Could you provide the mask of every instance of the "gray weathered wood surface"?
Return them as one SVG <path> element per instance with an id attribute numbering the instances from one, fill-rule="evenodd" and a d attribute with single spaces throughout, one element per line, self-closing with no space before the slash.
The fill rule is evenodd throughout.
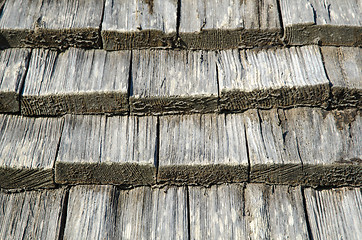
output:
<path id="1" fill-rule="evenodd" d="M 108 50 L 132 49 L 139 48 L 170 48 L 175 47 L 176 41 L 177 9 L 177 0 L 132 0 L 128 1 L 120 0 L 106 0 L 105 3 L 104 18 L 102 24 L 102 37 L 104 48 Z"/>
<path id="2" fill-rule="evenodd" d="M 101 46 L 99 30 L 101 23 L 103 8 L 103 0 L 72 0 L 58 1 L 36 0 L 11 0 L 6 1 L 0 19 L 0 46 L 5 47 L 46 47 L 59 49 L 63 49 L 69 47 L 86 47 L 97 48 Z"/>
<path id="3" fill-rule="evenodd" d="M 207 185 L 217 183 L 248 181 L 248 158 L 247 154 L 244 123 L 241 115 L 220 115 L 210 114 L 198 115 L 194 115 L 166 116 L 160 118 L 160 135 L 159 162 L 158 181 L 163 182 L 197 184 L 202 184 Z"/>
<path id="4" fill-rule="evenodd" d="M 19 95 L 21 87 L 23 83 L 28 62 L 30 55 L 30 50 L 26 49 L 9 49 L 5 50 L 0 50 L 0 112 L 20 112 L 19 105 L 20 107 L 19 99 Z"/>
<path id="5" fill-rule="evenodd" d="M 351 189 L 345 188 L 336 189 L 323 190 L 305 189 L 304 191 L 305 195 L 307 212 L 313 239 L 360 239 L 362 235 L 362 194 L 360 188 Z"/>
<path id="6" fill-rule="evenodd" d="M 181 5 L 180 28 L 179 33 L 183 47 L 194 49 L 225 49 L 249 46 L 250 47 L 280 44 L 281 30 L 277 5 L 276 0 L 258 1 L 246 1 L 224 0 L 219 1 L 213 0 L 198 0 L 194 1 L 188 0 L 182 0 Z"/>
<path id="7" fill-rule="evenodd" d="M 246 122 L 245 126 L 249 153 L 251 172 L 250 181 L 255 182 L 284 184 L 318 186 L 326 186 L 361 185 L 362 181 L 361 147 L 362 141 L 361 116 L 360 112 L 354 110 L 338 111 L 329 111 L 313 108 L 295 108 L 297 109 L 264 111 L 251 110 L 245 113 Z"/>
<path id="8" fill-rule="evenodd" d="M 49 190 L 25 192 L 8 194 L 0 192 L 0 239 L 14 240 L 23 239 L 58 239 L 60 234 L 62 211 L 64 206 L 65 190 L 63 189 L 59 189 L 55 190 Z"/>
<path id="9" fill-rule="evenodd" d="M 187 200 L 185 188 L 179 187 L 171 187 L 167 189 L 152 189 L 149 187 L 141 187 L 130 190 L 125 190 L 117 191 L 115 187 L 111 186 L 77 186 L 71 188 L 69 197 L 67 217 L 64 236 L 65 239 L 183 239 L 187 238 Z"/>
<path id="10" fill-rule="evenodd" d="M 239 111 L 251 108 L 265 108 L 278 107 L 301 106 L 327 106 L 329 95 L 329 83 L 324 68 L 319 48 L 314 46 L 308 46 L 299 48 L 287 48 L 267 50 L 233 50 L 221 51 L 218 55 L 217 61 L 220 97 L 219 107 L 221 111 Z"/>
<path id="11" fill-rule="evenodd" d="M 202 113 L 213 112 L 217 110 L 217 99 L 218 95 L 215 62 L 215 53 L 211 52 L 197 51 L 193 52 L 189 51 L 145 50 L 133 51 L 132 68 L 132 85 L 130 93 L 130 108 L 132 113 L 137 114 L 153 114 Z"/>
<path id="12" fill-rule="evenodd" d="M 57 55 L 55 51 L 39 49 L 34 50 L 30 61 L 28 73 L 25 82 L 24 91 L 22 96 L 21 109 L 23 115 L 59 115 L 69 113 L 83 114 L 96 113 L 103 113 L 124 114 L 128 112 L 128 86 L 131 56 L 130 51 L 114 52 L 108 52 L 101 50 L 86 50 L 71 48 L 65 52 Z"/>
<path id="13" fill-rule="evenodd" d="M 54 180 L 53 169 L 58 144 L 60 139 L 62 125 L 63 123 L 62 119 L 40 118 L 35 119 L 12 115 L 0 115 L 0 188 L 11 189 L 26 189 L 54 187 Z"/>
<path id="14" fill-rule="evenodd" d="M 154 117 L 133 117 L 129 116 L 119 117 L 105 117 L 88 115 L 84 116 L 67 115 L 65 119 L 64 128 L 62 135 L 55 167 L 55 180 L 57 183 L 94 184 L 123 184 L 128 185 L 151 184 L 155 182 L 156 174 L 156 147 L 157 143 L 156 138 L 157 133 L 156 130 L 157 119 Z"/>
<path id="15" fill-rule="evenodd" d="M 362 16 L 361 12 L 362 4 L 360 0 L 344 0 L 346 1 L 330 0 L 321 1 L 319 0 L 280 0 L 280 4 L 282 19 L 284 27 L 284 37 L 287 44 L 298 45 L 311 44 L 353 46 L 362 46 Z"/>
<path id="16" fill-rule="evenodd" d="M 332 85 L 332 107 L 358 107 L 360 110 L 362 107 L 362 48 L 344 47 L 322 47 L 321 49 L 324 60 L 325 68 Z"/>

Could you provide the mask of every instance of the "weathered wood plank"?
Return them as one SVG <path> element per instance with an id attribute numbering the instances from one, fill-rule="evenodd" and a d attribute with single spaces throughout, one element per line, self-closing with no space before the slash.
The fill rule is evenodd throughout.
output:
<path id="1" fill-rule="evenodd" d="M 157 119 L 154 117 L 133 117 L 129 116 L 119 117 L 111 117 L 107 118 L 98 116 L 73 116 L 67 115 L 65 119 L 65 125 L 60 144 L 58 157 L 56 161 L 55 170 L 55 182 L 63 184 L 67 183 L 78 184 L 115 184 L 130 185 L 151 184 L 155 182 L 156 174 L 156 134 L 156 129 Z"/>
<path id="2" fill-rule="evenodd" d="M 158 181 L 163 182 L 197 184 L 201 184 L 206 185 L 218 183 L 233 182 L 242 182 L 248 180 L 248 163 L 244 124 L 241 115 L 220 115 L 206 114 L 204 115 L 195 115 L 165 116 L 160 118 L 160 135 L 159 162 Z"/>
<path id="3" fill-rule="evenodd" d="M 321 49 L 324 60 L 325 68 L 332 85 L 332 107 L 358 107 L 360 110 L 362 107 L 362 48 L 344 47 L 322 47 Z"/>
<path id="4" fill-rule="evenodd" d="M 56 190 L 36 191 L 17 193 L 7 194 L 0 192 L 0 239 L 16 240 L 17 239 L 58 239 L 60 232 L 62 214 L 62 210 L 64 206 L 65 194 L 65 189 L 58 189 Z"/>
<path id="5" fill-rule="evenodd" d="M 219 1 L 213 0 L 199 0 L 195 1 L 185 0 L 181 0 L 181 7 L 180 27 L 179 34 L 183 45 L 188 48 L 195 49 L 228 49 L 248 46 L 250 47 L 280 44 L 281 30 L 277 5 L 276 0 L 256 1 L 246 1 L 224 0 Z"/>
<path id="6" fill-rule="evenodd" d="M 195 113 L 202 113 L 213 112 L 217 110 L 217 99 L 218 95 L 215 62 L 215 53 L 211 52 L 197 51 L 193 52 L 189 51 L 142 50 L 133 52 L 132 67 L 132 77 L 133 83 L 130 93 L 130 104 L 131 112 L 135 114 L 154 114 Z"/>
<path id="7" fill-rule="evenodd" d="M 337 189 L 322 190 L 306 189 L 304 190 L 306 202 L 306 207 L 313 239 L 359 239 L 362 235 L 362 196 L 360 188 L 355 189 L 341 188 Z"/>
<path id="8" fill-rule="evenodd" d="M 136 48 L 152 48 L 156 47 L 169 48 L 175 47 L 176 41 L 177 9 L 177 0 L 132 0 L 128 1 L 120 0 L 106 0 L 105 4 L 104 17 L 102 24 L 102 36 L 104 48 L 108 50 L 133 49 Z"/>
<path id="9" fill-rule="evenodd" d="M 316 0 L 280 0 L 281 14 L 284 27 L 284 39 L 287 44 L 296 45 L 314 44 L 344 46 L 362 46 L 362 20 L 361 9 L 362 5 L 360 0 L 347 0 L 342 2 L 337 0 L 328 0 L 324 1 Z"/>
<path id="10" fill-rule="evenodd" d="M 12 115 L 0 115 L 0 188 L 11 189 L 17 188 L 26 189 L 45 188 L 54 186 L 54 180 L 53 169 L 57 148 L 60 138 L 62 125 L 63 123 L 62 119 L 28 118 Z"/>
<path id="11" fill-rule="evenodd" d="M 103 9 L 103 0 L 74 0 L 58 1 L 36 0 L 13 0 L 6 1 L 0 19 L 0 46 L 5 47 L 41 47 L 61 49 L 73 47 L 99 48 L 101 43 L 100 39 L 99 28 L 101 24 Z"/>
<path id="12" fill-rule="evenodd" d="M 218 55 L 217 65 L 218 71 L 220 98 L 219 107 L 221 111 L 239 111 L 251 108 L 263 108 L 301 106 L 319 106 L 326 107 L 328 103 L 329 93 L 329 82 L 325 73 L 319 48 L 314 46 L 297 48 L 289 48 L 262 50 L 249 50 L 243 51 L 235 50 L 221 51 Z"/>
<path id="13" fill-rule="evenodd" d="M 29 66 L 29 70 L 25 82 L 24 90 L 21 102 L 21 110 L 23 115 L 59 115 L 69 113 L 83 114 L 94 113 L 101 113 L 124 114 L 128 112 L 128 86 L 130 66 L 130 51 L 114 52 L 108 52 L 101 50 L 85 50 L 72 48 L 67 51 L 58 55 L 54 51 L 39 49 L 34 50 Z"/>
<path id="14" fill-rule="evenodd" d="M 342 186 L 346 185 L 359 186 L 362 182 L 361 146 L 362 142 L 361 115 L 358 111 L 325 111 L 320 109 L 298 108 L 297 109 L 264 111 L 249 110 L 245 115 L 246 121 L 245 125 L 251 169 L 250 181 L 255 182 L 315 186 Z"/>
<path id="15" fill-rule="evenodd" d="M 9 112 L 19 112 L 19 92 L 22 85 L 30 55 L 30 50 L 26 49 L 8 49 L 6 50 L 1 50 L 0 53 L 0 113 Z"/>
<path id="16" fill-rule="evenodd" d="M 305 215 L 303 205 L 301 187 L 275 186 L 271 186 L 263 184 L 248 184 L 245 190 L 245 204 L 246 222 L 248 225 L 248 236 L 252 239 L 309 239 Z"/>

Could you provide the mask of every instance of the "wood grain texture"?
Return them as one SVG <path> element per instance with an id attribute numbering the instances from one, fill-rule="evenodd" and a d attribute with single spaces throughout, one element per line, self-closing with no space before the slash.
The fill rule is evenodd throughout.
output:
<path id="1" fill-rule="evenodd" d="M 320 109 L 298 108 L 297 109 L 264 111 L 250 110 L 245 114 L 246 122 L 245 126 L 251 167 L 250 181 L 255 182 L 285 184 L 315 186 L 343 186 L 347 185 L 360 186 L 362 182 L 361 145 L 361 113 L 355 110 L 343 111 L 325 111 Z"/>
<path id="2" fill-rule="evenodd" d="M 130 108 L 132 113 L 140 115 L 145 114 L 151 114 L 155 115 L 162 114 L 195 113 L 205 113 L 217 111 L 217 99 L 218 95 L 215 62 L 215 53 L 211 52 L 197 51 L 193 52 L 189 51 L 173 51 L 159 50 L 155 51 L 145 50 L 133 51 L 132 68 L 132 85 L 130 93 Z"/>
<path id="3" fill-rule="evenodd" d="M 27 66 L 30 56 L 30 50 L 26 49 L 8 49 L 6 50 L 0 50 L 0 113 L 11 112 L 19 112 L 19 92 L 24 80 Z"/>
<path id="4" fill-rule="evenodd" d="M 361 9 L 362 5 L 360 0 L 348 0 L 341 2 L 337 0 L 328 0 L 324 1 L 314 0 L 280 0 L 280 4 L 282 19 L 284 27 L 284 39 L 287 44 L 296 45 L 314 44 L 325 45 L 348 46 L 362 46 L 362 24 Z"/>
<path id="5" fill-rule="evenodd" d="M 64 239 L 183 239 L 187 238 L 187 201 L 185 189 L 181 187 L 177 188 L 173 187 L 167 189 L 152 189 L 148 187 L 141 187 L 130 190 L 124 190 L 118 191 L 112 186 L 77 186 L 71 188 L 69 198 L 67 218 L 65 229 Z"/>
<path id="6" fill-rule="evenodd" d="M 165 116 L 160 118 L 160 143 L 158 181 L 163 182 L 195 184 L 201 184 L 206 185 L 218 183 L 233 182 L 242 182 L 248 180 L 248 159 L 247 154 L 244 123 L 241 115 L 220 115 L 206 114 L 204 115 L 193 115 Z"/>
<path id="7" fill-rule="evenodd" d="M 83 114 L 107 113 L 118 114 L 124 114 L 128 112 L 128 85 L 130 66 L 130 51 L 114 52 L 108 52 L 101 50 L 86 50 L 71 48 L 65 52 L 58 54 L 54 51 L 39 49 L 34 50 L 29 66 L 29 70 L 25 82 L 24 91 L 22 96 L 21 107 L 22 114 L 34 116 L 39 115 L 50 115 L 54 116 L 68 113 Z"/>
<path id="8" fill-rule="evenodd" d="M 309 239 L 303 203 L 301 188 L 299 187 L 277 186 L 273 186 L 262 184 L 247 184 L 245 191 L 245 202 L 246 222 L 248 225 L 248 235 L 250 239 Z"/>
<path id="9" fill-rule="evenodd" d="M 60 138 L 62 125 L 63 123 L 62 119 L 28 118 L 12 115 L 0 115 L 0 188 L 9 189 L 30 189 L 54 187 L 53 173 L 53 169 L 57 148 Z"/>
<path id="10" fill-rule="evenodd" d="M 275 107 L 308 106 L 319 106 L 326 107 L 328 103 L 329 93 L 329 83 L 324 68 L 319 48 L 314 46 L 308 46 L 299 48 L 283 48 L 264 50 L 233 50 L 221 51 L 218 55 L 217 61 L 220 97 L 219 107 L 221 111 L 241 111 L 250 108 L 258 108 L 265 109 Z"/>
<path id="11" fill-rule="evenodd" d="M 16 240 L 19 239 L 58 239 L 60 232 L 62 214 L 62 210 L 64 205 L 65 191 L 64 189 L 58 189 L 56 190 L 36 191 L 17 193 L 7 194 L 0 192 L 0 239 Z"/>
<path id="12" fill-rule="evenodd" d="M 356 107 L 360 109 L 362 108 L 362 82 L 361 78 L 362 74 L 362 48 L 344 47 L 322 47 L 321 49 L 324 60 L 325 68 L 332 85 L 332 99 L 331 103 L 332 107 L 340 108 L 343 107 Z"/>
<path id="13" fill-rule="evenodd" d="M 99 30 L 101 23 L 103 8 L 103 0 L 74 0 L 58 1 L 36 0 L 13 0 L 5 2 L 0 20 L 0 46 L 5 47 L 40 47 L 62 49 L 70 47 L 100 48 L 101 44 Z"/>
<path id="14" fill-rule="evenodd" d="M 104 18 L 102 24 L 102 31 L 103 47 L 108 50 L 132 49 L 139 48 L 173 48 L 176 44 L 177 6 L 177 0 L 132 0 L 128 1 L 122 0 L 106 0 L 105 3 Z"/>
<path id="15" fill-rule="evenodd" d="M 111 117 L 107 118 L 98 116 L 73 116 L 67 115 L 65 119 L 65 125 L 60 144 L 58 157 L 55 166 L 55 182 L 63 184 L 107 184 L 140 185 L 151 184 L 155 182 L 156 174 L 156 129 L 157 119 L 154 117 Z"/>
<path id="16" fill-rule="evenodd" d="M 280 44 L 281 30 L 277 5 L 276 0 L 256 1 L 220 0 L 199 0 L 195 1 L 187 0 L 181 0 L 181 6 L 180 27 L 179 34 L 183 47 L 194 49 L 226 49 L 242 47 L 273 45 Z"/>
<path id="17" fill-rule="evenodd" d="M 360 188 L 351 189 L 345 188 L 336 189 L 322 190 L 306 189 L 304 190 L 306 202 L 306 207 L 312 235 L 314 239 L 359 239 L 362 235 L 362 196 Z"/>

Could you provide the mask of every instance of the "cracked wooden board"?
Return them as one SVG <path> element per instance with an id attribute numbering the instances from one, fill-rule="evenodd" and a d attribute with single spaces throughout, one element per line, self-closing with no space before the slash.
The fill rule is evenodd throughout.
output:
<path id="1" fill-rule="evenodd" d="M 229 182 L 243 182 L 248 180 L 248 163 L 245 134 L 245 130 L 241 115 L 216 115 L 212 114 L 198 115 L 193 115 L 165 116 L 160 118 L 160 128 L 159 167 L 157 180 L 160 182 L 166 182 L 178 184 L 197 184 L 206 185 Z"/>
<path id="2" fill-rule="evenodd" d="M 19 112 L 20 110 L 19 96 L 20 92 L 25 76 L 28 63 L 30 56 L 30 49 L 8 49 L 6 50 L 0 50 L 0 113 Z"/>
<path id="3" fill-rule="evenodd" d="M 55 179 L 56 183 L 65 184 L 94 184 L 137 185 L 148 185 L 155 183 L 156 173 L 156 129 L 157 119 L 154 117 L 133 117 L 129 116 L 119 117 L 107 117 L 85 115 L 81 116 L 67 115 L 65 119 L 65 123 L 59 148 L 59 151 L 55 166 Z"/>
<path id="4" fill-rule="evenodd" d="M 313 239 L 359 239 L 362 234 L 362 196 L 360 188 L 348 189 L 350 188 L 341 188 L 337 189 L 320 190 L 308 189 L 304 189 L 307 214 L 310 225 L 311 232 Z"/>
<path id="5" fill-rule="evenodd" d="M 65 202 L 66 191 L 63 189 L 51 190 L 38 191 L 33 191 L 7 194 L 0 192 L 0 239 L 59 239 L 61 228 L 61 219 L 63 215 L 63 209 Z"/>
<path id="6" fill-rule="evenodd" d="M 277 0 L 257 1 L 246 1 L 224 0 L 219 1 L 213 0 L 199 0 L 195 1 L 185 0 L 181 0 L 181 10 L 179 35 L 181 39 L 181 46 L 190 49 L 228 49 L 233 48 L 277 45 L 281 44 L 281 28 L 277 4 Z"/>
<path id="7" fill-rule="evenodd" d="M 183 239 L 187 238 L 187 200 L 185 188 L 179 187 L 171 187 L 167 189 L 152 189 L 149 187 L 140 187 L 130 190 L 124 190 L 118 191 L 114 186 L 76 186 L 71 188 L 69 198 L 67 217 L 64 235 L 65 239 L 83 239 Z"/>
<path id="8" fill-rule="evenodd" d="M 33 50 L 26 79 L 21 101 L 21 110 L 22 114 L 31 116 L 44 115 L 48 115 L 55 116 L 69 113 L 80 114 L 97 114 L 101 113 L 124 114 L 128 113 L 128 86 L 131 54 L 129 51 L 115 52 L 107 52 L 103 50 L 85 50 L 73 48 L 58 54 L 55 51 L 40 49 Z"/>
<path id="9" fill-rule="evenodd" d="M 217 63 L 220 96 L 219 107 L 220 111 L 232 112 L 236 112 L 251 108 L 267 109 L 278 107 L 311 106 L 327 107 L 330 94 L 330 84 L 325 72 L 319 48 L 314 46 L 308 46 L 304 47 L 298 47 L 261 50 L 230 50 L 218 52 Z"/>
<path id="10" fill-rule="evenodd" d="M 328 0 L 324 1 L 314 0 L 280 0 L 280 4 L 282 19 L 284 27 L 284 39 L 287 44 L 294 45 L 316 44 L 321 45 L 348 46 L 362 46 L 362 20 L 361 9 L 362 5 L 360 0 L 347 0 L 342 2 L 337 0 Z"/>
<path id="11" fill-rule="evenodd" d="M 325 68 L 332 85 L 332 97 L 331 106 L 334 108 L 353 107 L 362 108 L 362 48 L 346 47 L 322 47 L 321 49 L 324 60 Z"/>
<path id="12" fill-rule="evenodd" d="M 132 0 L 128 1 L 122 0 L 106 0 L 105 3 L 104 18 L 102 24 L 102 33 L 103 47 L 108 50 L 134 49 L 143 48 L 172 48 L 176 46 L 177 4 L 177 0 Z"/>
<path id="13" fill-rule="evenodd" d="M 150 115 L 192 113 L 208 113 L 217 111 L 217 100 L 218 96 L 215 61 L 215 53 L 202 51 L 178 51 L 156 50 L 141 50 L 139 51 L 133 51 L 132 66 L 132 84 L 130 92 L 130 110 L 132 114 L 141 115 Z"/>
<path id="14" fill-rule="evenodd" d="M 312 108 L 296 108 L 298 109 L 265 111 L 249 110 L 245 115 L 246 121 L 245 125 L 251 167 L 250 182 L 315 186 L 360 186 L 362 182 L 361 145 L 361 113 L 355 110 L 335 111 L 328 111 Z"/>
<path id="15" fill-rule="evenodd" d="M 39 118 L 35 119 L 12 115 L 0 115 L 0 188 L 9 189 L 30 189 L 54 187 L 54 179 L 53 169 L 57 148 L 60 138 L 63 121 L 60 119 Z"/>
<path id="16" fill-rule="evenodd" d="M 99 48 L 101 45 L 99 30 L 101 23 L 103 8 L 103 0 L 75 0 L 57 1 L 35 0 L 13 0 L 11 1 L 6 1 L 0 19 L 0 46 L 5 47 L 40 47 L 62 49 L 70 47 Z"/>

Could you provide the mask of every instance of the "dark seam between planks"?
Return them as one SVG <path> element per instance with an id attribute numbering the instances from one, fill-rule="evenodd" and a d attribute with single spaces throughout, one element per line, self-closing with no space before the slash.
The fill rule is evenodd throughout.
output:
<path id="1" fill-rule="evenodd" d="M 277 9 L 279 21 L 281 30 L 280 35 L 282 39 L 281 40 L 281 41 L 285 47 L 286 44 L 285 39 L 285 37 L 284 25 L 283 20 L 282 13 L 280 5 L 280 0 L 276 0 Z"/>
<path id="2" fill-rule="evenodd" d="M 101 19 L 100 24 L 98 29 L 98 33 L 99 41 L 98 39 L 99 47 L 99 48 L 104 49 L 103 41 L 102 36 L 102 26 L 104 18 L 105 8 L 105 4 L 106 0 L 103 0 L 102 11 Z"/>
<path id="3" fill-rule="evenodd" d="M 63 131 L 65 123 L 65 119 L 63 118 L 62 118 L 60 126 L 60 135 L 58 140 L 57 147 L 55 155 L 54 162 L 52 168 L 53 182 L 55 185 L 55 186 L 59 185 L 56 183 L 55 177 L 55 173 L 56 163 L 59 153 L 60 146 L 61 140 L 63 133 Z"/>
<path id="4" fill-rule="evenodd" d="M 190 209 L 190 202 L 189 191 L 189 187 L 187 186 L 185 187 L 186 195 L 186 199 L 187 221 L 187 235 L 188 233 L 187 238 L 189 240 L 191 240 L 191 227 L 190 229 L 191 224 Z"/>
<path id="5" fill-rule="evenodd" d="M 156 169 L 156 171 L 155 182 L 158 183 L 159 169 L 159 162 L 160 158 L 159 154 L 160 150 L 160 118 L 161 117 L 157 116 L 156 129 L 156 136 L 155 151 L 154 155 L 155 157 L 154 161 L 154 165 Z"/>
<path id="6" fill-rule="evenodd" d="M 304 188 L 301 188 L 302 200 L 303 207 L 305 218 L 306 224 L 308 235 L 310 240 L 313 240 L 313 237 L 310 225 L 306 203 L 305 193 L 304 192 Z"/>
<path id="7" fill-rule="evenodd" d="M 127 98 L 127 102 L 128 114 L 129 116 L 131 111 L 130 102 L 130 96 L 133 95 L 133 73 L 132 75 L 133 67 L 133 50 L 131 50 L 130 53 L 130 59 L 129 72 L 128 81 Z"/>
<path id="8" fill-rule="evenodd" d="M 244 134 L 245 138 L 246 150 L 248 163 L 247 170 L 248 175 L 247 178 L 247 182 L 250 183 L 251 169 L 251 165 L 250 154 L 249 150 L 248 139 L 247 135 L 245 121 L 244 124 Z"/>
<path id="9" fill-rule="evenodd" d="M 68 188 L 65 191 L 65 192 L 62 209 L 60 223 L 59 236 L 58 240 L 62 240 L 64 239 L 64 235 L 66 223 L 68 207 L 69 197 L 69 191 L 70 187 L 66 187 Z"/>
<path id="10" fill-rule="evenodd" d="M 26 78 L 30 67 L 30 63 L 33 53 L 33 49 L 31 49 L 30 52 L 27 57 L 28 57 L 28 60 L 26 64 L 26 67 L 23 78 L 20 81 L 18 87 L 20 88 L 18 89 L 19 95 L 19 100 L 18 98 L 19 104 L 19 111 L 18 111 L 21 115 L 21 102 L 24 89 L 25 85 Z M 1 15 L 0 17 L 1 19 Z"/>

